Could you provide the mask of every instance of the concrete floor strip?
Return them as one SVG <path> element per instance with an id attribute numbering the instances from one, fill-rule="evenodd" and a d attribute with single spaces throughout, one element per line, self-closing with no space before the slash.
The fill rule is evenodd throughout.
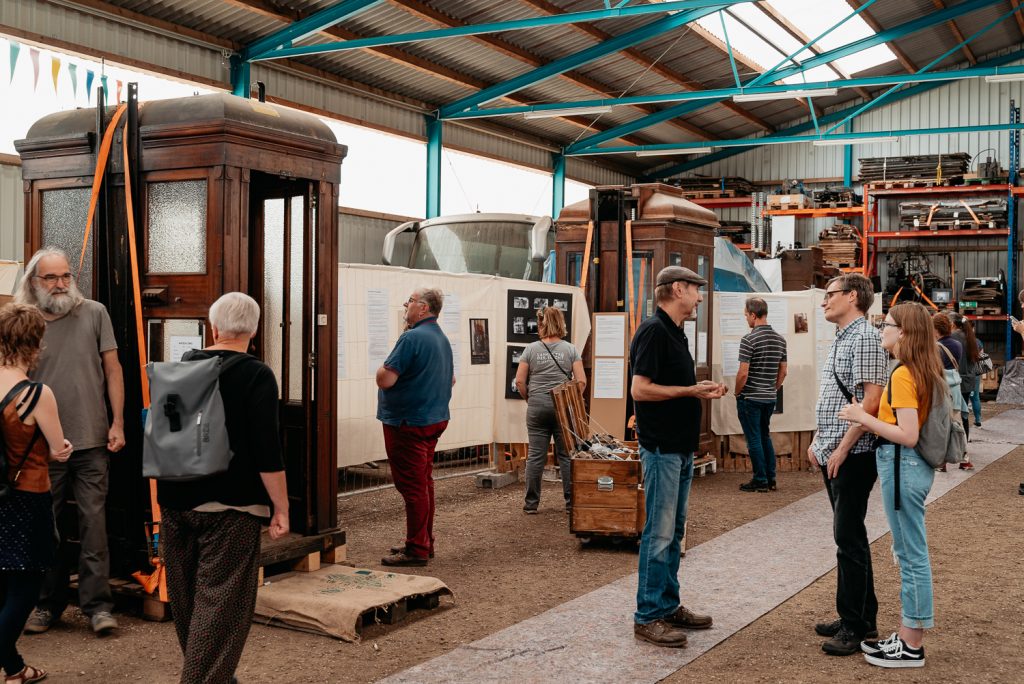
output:
<path id="1" fill-rule="evenodd" d="M 819 579 L 836 566 L 831 516 L 824 489 L 771 514 L 719 536 L 688 551 L 680 571 L 684 605 L 714 617 L 715 625 L 712 630 L 691 632 L 687 649 L 659 648 L 636 640 L 631 632 L 637 579 L 635 573 L 524 621 L 383 680 L 389 684 L 573 681 L 580 682 L 658 682 Z M 977 469 L 973 471 L 952 470 L 936 476 L 928 502 L 934 501 L 1018 446 L 1017 434 L 1024 412 L 1016 409 L 991 419 L 981 428 L 973 428 L 970 452 Z M 889 531 L 876 485 L 866 522 L 872 542 Z M 823 618 L 829 614 L 823 605 Z"/>

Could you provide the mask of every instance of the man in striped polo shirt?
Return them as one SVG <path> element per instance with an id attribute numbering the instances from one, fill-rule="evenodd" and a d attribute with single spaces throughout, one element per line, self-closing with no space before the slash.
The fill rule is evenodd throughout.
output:
<path id="1" fill-rule="evenodd" d="M 775 409 L 778 391 L 787 375 L 787 341 L 767 323 L 767 304 L 763 298 L 753 297 L 746 300 L 744 315 L 751 331 L 741 339 L 739 354 L 739 368 L 736 378 L 737 413 L 743 429 L 754 474 L 750 481 L 740 485 L 740 490 L 747 492 L 765 492 L 776 489 L 776 458 L 770 435 L 770 421 Z"/>

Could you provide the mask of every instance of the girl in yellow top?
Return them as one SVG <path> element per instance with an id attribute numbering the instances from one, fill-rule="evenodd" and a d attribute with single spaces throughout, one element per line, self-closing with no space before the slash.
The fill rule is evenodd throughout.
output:
<path id="1" fill-rule="evenodd" d="M 861 647 L 869 664 L 892 668 L 923 667 L 924 661 L 923 630 L 934 627 L 932 581 L 925 526 L 925 500 L 932 486 L 935 471 L 916 451 L 920 427 L 927 418 L 934 387 L 945 385 L 935 345 L 931 319 L 926 308 L 919 303 L 903 303 L 890 308 L 883 324 L 881 339 L 883 348 L 900 361 L 882 395 L 877 418 L 867 413 L 860 404 L 854 402 L 840 410 L 840 418 L 857 423 L 880 438 L 876 461 L 884 508 L 892 531 L 893 549 L 900 569 L 901 585 L 901 628 L 886 640 L 862 642 Z"/>

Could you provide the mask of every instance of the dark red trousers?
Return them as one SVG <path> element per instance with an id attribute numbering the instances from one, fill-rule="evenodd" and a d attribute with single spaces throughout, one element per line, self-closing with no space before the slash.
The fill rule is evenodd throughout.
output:
<path id="1" fill-rule="evenodd" d="M 406 548 L 409 555 L 425 558 L 434 551 L 433 523 L 435 506 L 434 501 L 434 485 L 432 477 L 432 464 L 437 441 L 447 427 L 448 420 L 433 425 L 417 427 L 405 425 L 399 426 L 383 425 L 385 445 L 393 479 L 397 490 L 404 499 L 406 511 Z"/>

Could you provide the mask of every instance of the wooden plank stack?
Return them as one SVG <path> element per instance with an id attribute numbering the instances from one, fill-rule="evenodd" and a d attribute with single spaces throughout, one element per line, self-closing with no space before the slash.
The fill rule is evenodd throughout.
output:
<path id="1" fill-rule="evenodd" d="M 967 152 L 942 155 L 915 155 L 898 157 L 864 158 L 859 159 L 860 165 L 859 180 L 864 183 L 881 184 L 885 187 L 913 187 L 925 185 L 961 184 L 964 175 L 968 173 L 971 156 Z"/>
<path id="2" fill-rule="evenodd" d="M 976 229 L 999 229 L 1007 227 L 1007 201 L 1005 197 L 993 198 L 970 198 L 933 201 L 907 201 L 899 203 L 900 227 L 905 230 Z"/>
<path id="3" fill-rule="evenodd" d="M 673 179 L 671 183 L 683 191 L 684 197 L 692 199 L 704 199 L 720 197 L 750 196 L 755 190 L 755 186 L 748 180 L 740 177 L 689 177 L 685 178 Z"/>
<path id="4" fill-rule="evenodd" d="M 820 232 L 818 245 L 822 251 L 822 260 L 824 265 L 839 268 L 856 266 L 860 264 L 861 254 L 861 236 L 854 225 L 838 223 Z"/>

